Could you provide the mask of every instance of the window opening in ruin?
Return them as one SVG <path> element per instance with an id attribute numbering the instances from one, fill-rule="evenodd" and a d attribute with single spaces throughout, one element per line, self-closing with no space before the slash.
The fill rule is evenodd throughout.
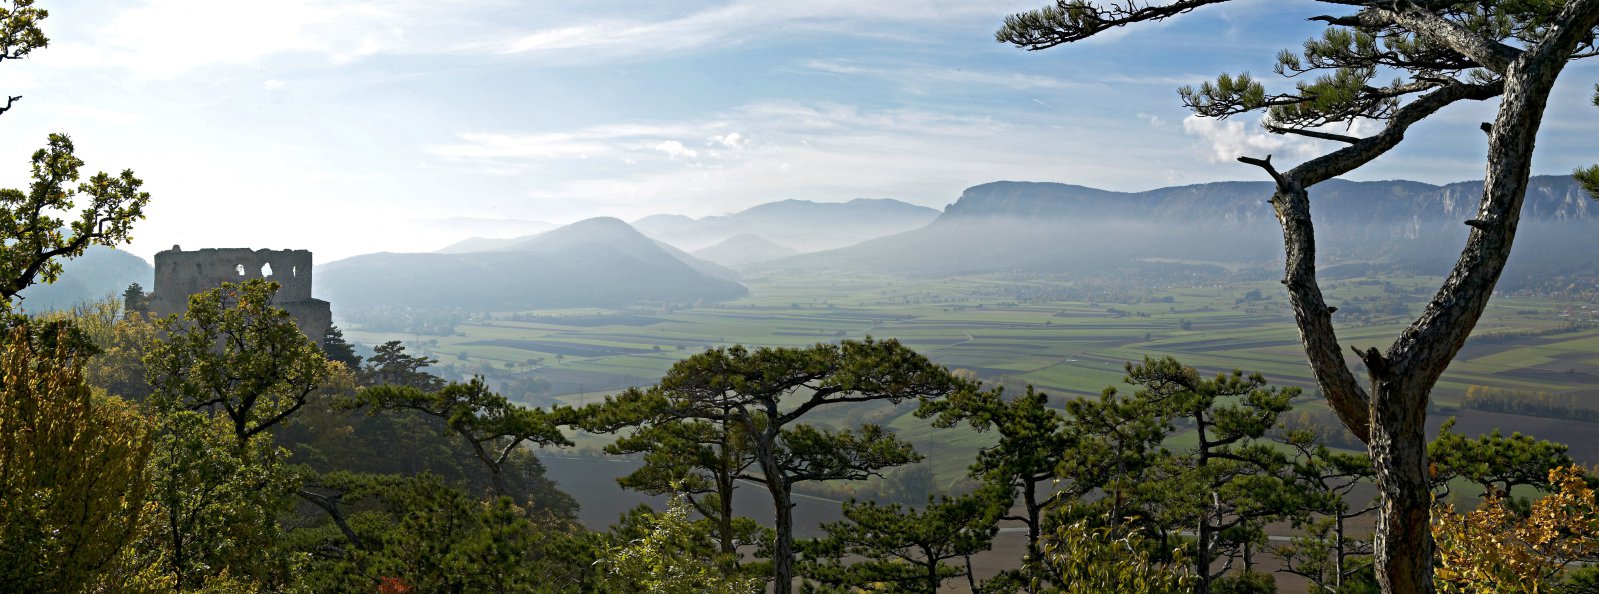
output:
<path id="1" fill-rule="evenodd" d="M 236 271 L 239 276 L 244 276 L 246 273 L 245 268 L 241 263 L 236 266 Z"/>
<path id="2" fill-rule="evenodd" d="M 291 277 L 293 277 L 297 278 L 297 266 L 293 266 L 295 267 L 291 267 Z"/>
<path id="3" fill-rule="evenodd" d="M 270 263 L 267 263 L 262 266 L 261 271 L 261 277 L 264 278 L 270 277 L 274 274 Z"/>

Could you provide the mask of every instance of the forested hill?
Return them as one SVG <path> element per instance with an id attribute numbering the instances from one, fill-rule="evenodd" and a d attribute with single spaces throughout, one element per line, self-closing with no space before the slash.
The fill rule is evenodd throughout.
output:
<path id="1" fill-rule="evenodd" d="M 1268 182 L 1221 182 L 1125 193 L 1064 184 L 1000 181 L 969 188 L 928 227 L 847 248 L 783 259 L 766 265 L 765 272 L 799 268 L 856 269 L 917 274 L 954 274 L 1003 271 L 1048 272 L 1114 271 L 1129 267 L 1194 266 L 1222 269 L 1264 267 L 1281 258 L 1280 231 L 1267 200 L 1273 190 Z M 1310 193 L 1322 264 L 1376 263 L 1403 268 L 1406 272 L 1439 273 L 1446 268 L 1470 230 L 1463 222 L 1474 217 L 1483 186 L 1480 181 L 1438 186 L 1408 181 L 1356 182 L 1335 180 L 1316 185 Z M 1524 243 L 1516 254 L 1555 249 L 1575 266 L 1581 254 L 1599 250 L 1589 238 L 1599 227 L 1599 206 L 1568 176 L 1534 176 L 1523 212 Z"/>
<path id="2" fill-rule="evenodd" d="M 644 237 L 621 220 L 598 217 L 499 246 L 492 251 L 465 253 L 386 253 L 362 255 L 319 266 L 317 272 L 318 295 L 332 302 L 337 310 L 376 307 L 456 307 L 474 311 L 575 307 L 622 307 L 641 302 L 685 302 L 725 300 L 746 294 L 746 288 L 727 277 L 732 273 Z"/>

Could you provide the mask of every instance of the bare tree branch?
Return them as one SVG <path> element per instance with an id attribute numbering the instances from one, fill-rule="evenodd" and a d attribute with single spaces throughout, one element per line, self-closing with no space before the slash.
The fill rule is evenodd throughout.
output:
<path id="1" fill-rule="evenodd" d="M 1357 137 L 1323 132 L 1312 130 L 1280 126 L 1269 123 L 1265 125 L 1268 131 L 1280 134 L 1290 134 L 1325 140 L 1341 142 L 1352 144 L 1359 143 L 1362 139 Z"/>

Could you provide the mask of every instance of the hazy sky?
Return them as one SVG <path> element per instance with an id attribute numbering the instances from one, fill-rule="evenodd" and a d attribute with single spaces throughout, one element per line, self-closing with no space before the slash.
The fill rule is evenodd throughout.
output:
<path id="1" fill-rule="evenodd" d="M 0 182 L 12 187 L 26 183 L 28 157 L 53 130 L 71 133 L 90 171 L 134 168 L 154 197 L 130 250 L 146 257 L 169 246 L 310 248 L 322 262 L 368 251 L 428 251 L 455 240 L 436 221 L 457 217 L 568 222 L 603 214 L 631 220 L 653 213 L 720 214 L 787 197 L 829 202 L 880 196 L 941 208 L 968 186 L 995 180 L 1059 181 L 1124 191 L 1228 179 L 1260 179 L 1260 171 L 1232 162 L 1236 155 L 1276 153 L 1281 164 L 1325 148 L 1260 133 L 1257 118 L 1218 122 L 1187 117 L 1173 90 L 1225 71 L 1269 75 L 1274 54 L 1321 30 L 1302 18 L 1326 9 L 1293 0 L 1244 0 L 1087 43 L 1032 54 L 992 41 L 1003 15 L 1039 5 L 1044 0 L 844 0 L 673 2 L 594 0 L 74 0 L 41 2 L 52 14 L 43 25 L 52 45 L 26 60 L 0 63 L 0 92 L 25 96 L 0 122 Z M 1481 177 L 1485 140 L 1476 123 L 1491 118 L 1491 106 L 1454 107 L 1413 130 L 1404 147 L 1358 173 L 1357 179 L 1405 178 L 1438 183 Z M 1562 173 L 1599 159 L 1599 110 L 1586 106 L 1599 66 L 1585 63 L 1565 72 L 1540 137 L 1538 173 Z"/>

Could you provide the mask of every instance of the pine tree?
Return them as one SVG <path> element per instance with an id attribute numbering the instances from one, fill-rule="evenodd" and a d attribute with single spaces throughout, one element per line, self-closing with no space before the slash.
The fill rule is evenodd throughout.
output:
<path id="1" fill-rule="evenodd" d="M 707 350 L 674 364 L 658 385 L 647 390 L 633 389 L 583 412 L 593 414 L 602 409 L 630 410 L 639 423 L 665 423 L 677 420 L 727 422 L 734 426 L 755 462 L 750 472 L 740 472 L 736 477 L 762 485 L 771 497 L 775 516 L 775 537 L 772 549 L 774 593 L 789 594 L 794 576 L 793 529 L 793 490 L 795 483 L 830 480 L 858 480 L 881 475 L 882 470 L 920 460 L 911 445 L 879 425 L 869 424 L 833 431 L 801 423 L 813 410 L 842 404 L 879 401 L 897 403 L 907 400 L 939 398 L 976 387 L 893 340 L 877 341 L 869 339 L 799 348 L 761 348 L 752 350 L 739 346 Z"/>
<path id="2" fill-rule="evenodd" d="M 1267 157 L 1242 156 L 1239 161 L 1260 167 L 1276 186 L 1270 202 L 1282 227 L 1286 257 L 1284 281 L 1316 383 L 1346 426 L 1367 443 L 1373 458 L 1382 499 L 1375 542 L 1376 574 L 1385 594 L 1431 593 L 1432 540 L 1428 527 L 1430 496 L 1424 423 L 1430 392 L 1481 316 L 1509 257 L 1527 188 L 1535 142 L 1553 84 L 1569 61 L 1596 55 L 1595 26 L 1599 24 L 1599 0 L 1540 1 L 1490 0 L 1479 2 L 1371 0 L 1319 0 L 1344 14 L 1310 16 L 1329 27 L 1320 38 L 1307 41 L 1300 52 L 1286 50 L 1277 55 L 1276 73 L 1297 80 L 1293 89 L 1273 94 L 1250 75 L 1221 75 L 1213 82 L 1178 90 L 1183 102 L 1199 116 L 1221 118 L 1259 112 L 1268 131 L 1339 143 L 1341 147 L 1282 172 Z M 1308 192 L 1315 185 L 1358 169 L 1397 146 L 1412 126 L 1454 103 L 1500 99 L 1495 120 L 1480 127 L 1487 135 L 1487 169 L 1482 197 L 1459 260 L 1421 314 L 1384 352 L 1374 347 L 1357 350 L 1368 372 L 1369 389 L 1349 370 L 1316 274 L 1315 240 Z M 1048 7 L 1007 18 L 996 39 L 1035 51 L 1086 39 L 1122 26 L 1164 19 L 1229 0 L 1174 0 L 1166 3 L 1058 0 Z M 1323 129 L 1362 121 L 1378 123 L 1380 131 L 1363 137 Z M 1587 168 L 1578 175 L 1588 186 L 1599 186 L 1599 171 Z"/>

